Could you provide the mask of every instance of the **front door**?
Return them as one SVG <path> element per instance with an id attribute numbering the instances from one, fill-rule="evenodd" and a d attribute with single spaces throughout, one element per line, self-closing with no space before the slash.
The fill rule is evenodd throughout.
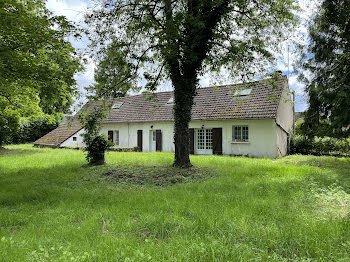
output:
<path id="1" fill-rule="evenodd" d="M 196 154 L 213 154 L 212 139 L 212 129 L 196 129 Z"/>
<path id="2" fill-rule="evenodd" d="M 153 131 L 152 129 L 151 134 L 151 152 L 156 152 L 156 131 Z"/>

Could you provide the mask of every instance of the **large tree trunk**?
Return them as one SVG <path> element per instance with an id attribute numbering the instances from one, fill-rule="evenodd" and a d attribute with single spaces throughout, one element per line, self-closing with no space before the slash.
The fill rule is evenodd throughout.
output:
<path id="1" fill-rule="evenodd" d="M 175 132 L 174 136 L 175 148 L 175 157 L 173 165 L 177 167 L 179 167 L 186 168 L 191 166 L 189 155 L 189 136 L 188 123 L 175 122 L 174 126 Z"/>
<path id="2" fill-rule="evenodd" d="M 191 166 L 189 155 L 189 123 L 191 119 L 191 113 L 198 80 L 198 74 L 201 70 L 203 61 L 210 49 L 210 40 L 213 36 L 213 30 L 222 16 L 225 12 L 230 2 L 229 0 L 224 0 L 217 5 L 210 1 L 201 6 L 198 1 L 191 1 L 188 5 L 188 17 L 184 24 L 185 30 L 180 40 L 174 32 L 178 32 L 173 19 L 172 0 L 165 0 L 166 25 L 167 43 L 167 47 L 162 51 L 169 71 L 169 75 L 174 88 L 174 98 L 175 102 L 174 109 L 174 131 L 175 155 L 174 166 L 186 168 Z"/>
<path id="3" fill-rule="evenodd" d="M 191 75 L 191 79 L 180 80 L 179 82 L 175 83 L 174 94 L 175 101 L 174 110 L 174 129 L 175 157 L 173 165 L 177 167 L 187 168 L 192 166 L 190 162 L 189 133 L 189 123 L 191 119 L 191 115 L 193 102 L 196 90 L 197 77 L 195 73 Z"/>

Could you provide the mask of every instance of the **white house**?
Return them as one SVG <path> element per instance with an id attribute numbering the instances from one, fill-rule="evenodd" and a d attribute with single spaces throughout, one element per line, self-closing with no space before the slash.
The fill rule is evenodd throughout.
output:
<path id="1" fill-rule="evenodd" d="M 191 137 L 190 146 L 191 154 L 209 154 L 242 155 L 253 157 L 265 157 L 274 158 L 287 155 L 288 139 L 293 123 L 293 116 L 292 105 L 286 76 L 282 76 L 277 82 L 270 79 L 257 81 L 247 84 L 240 84 L 225 86 L 199 88 L 195 98 L 192 113 L 192 120 L 189 125 Z M 146 99 L 147 95 L 128 96 L 114 103 L 107 119 L 103 121 L 101 132 L 107 135 L 116 146 L 123 147 L 138 147 L 140 151 L 147 152 L 159 151 L 174 152 L 173 133 L 173 92 L 160 92 L 155 99 L 150 101 Z M 74 146 L 84 147 L 81 135 L 84 131 L 76 119 L 70 125 L 64 124 L 38 140 L 34 144 L 38 146 L 49 146 L 53 147 Z M 98 106 L 99 102 L 88 102 L 89 106 Z"/>

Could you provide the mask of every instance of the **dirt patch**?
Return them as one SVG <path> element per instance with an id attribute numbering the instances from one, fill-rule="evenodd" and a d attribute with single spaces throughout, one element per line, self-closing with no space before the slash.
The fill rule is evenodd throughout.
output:
<path id="1" fill-rule="evenodd" d="M 206 180 L 207 179 L 214 176 L 214 175 L 210 170 L 202 168 L 192 167 L 188 169 L 184 169 L 172 167 L 160 167 L 156 166 L 152 167 L 136 166 L 131 167 L 120 167 L 111 169 L 102 173 L 101 176 L 102 178 L 115 183 L 123 183 L 137 185 L 146 185 L 163 186 L 167 186 L 194 181 Z"/>

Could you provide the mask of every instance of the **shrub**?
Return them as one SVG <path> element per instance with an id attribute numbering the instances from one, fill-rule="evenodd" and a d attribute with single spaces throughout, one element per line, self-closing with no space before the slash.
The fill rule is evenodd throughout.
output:
<path id="1" fill-rule="evenodd" d="M 104 164 L 105 160 L 105 152 L 110 145 L 105 136 L 101 135 L 97 135 L 87 144 L 86 145 L 85 149 L 87 153 L 86 158 L 90 164 L 96 165 L 103 164 Z"/>
<path id="2" fill-rule="evenodd" d="M 331 137 L 312 137 L 312 138 L 305 136 L 297 135 L 292 138 L 290 145 L 291 153 L 307 154 L 320 155 L 340 155 L 346 156 L 350 155 L 350 139 L 339 139 Z"/>
<path id="3" fill-rule="evenodd" d="M 107 141 L 107 137 L 103 136 L 99 132 L 101 128 L 101 122 L 106 116 L 106 109 L 103 107 L 97 107 L 90 110 L 86 109 L 83 113 L 78 116 L 84 129 L 84 133 L 82 134 L 85 145 L 84 151 L 86 152 L 86 158 L 90 165 L 99 165 L 105 163 L 105 151 L 113 145 Z"/>
<path id="4" fill-rule="evenodd" d="M 40 116 L 29 118 L 25 118 L 20 120 L 19 126 L 17 130 L 12 130 L 10 142 L 15 144 L 33 142 L 48 133 L 54 129 L 58 127 L 62 120 L 62 116 L 60 115 L 55 116 L 49 115 Z"/>

